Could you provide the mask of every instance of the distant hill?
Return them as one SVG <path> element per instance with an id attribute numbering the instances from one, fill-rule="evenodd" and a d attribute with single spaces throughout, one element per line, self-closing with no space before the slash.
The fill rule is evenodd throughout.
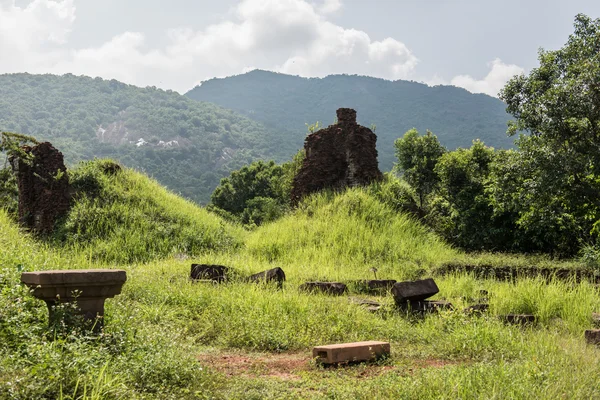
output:
<path id="1" fill-rule="evenodd" d="M 195 100 L 208 101 L 241 113 L 279 132 L 280 151 L 290 153 L 301 147 L 307 130 L 305 124 L 314 124 L 317 120 L 326 126 L 334 122 L 336 108 L 349 107 L 357 110 L 359 123 L 366 126 L 376 125 L 380 166 L 384 170 L 389 170 L 395 161 L 393 144 L 394 140 L 413 127 L 424 133 L 426 129 L 433 131 L 444 145 L 452 149 L 459 147 L 469 147 L 474 139 L 479 138 L 488 145 L 499 148 L 512 148 L 513 139 L 506 136 L 507 121 L 512 118 L 505 112 L 505 104 L 496 98 L 481 94 L 473 94 L 463 89 L 451 86 L 440 86 L 430 87 L 424 84 L 406 81 L 393 81 L 361 76 L 335 75 L 324 78 L 305 78 L 258 70 L 246 74 L 219 79 L 210 79 L 190 91 L 185 95 Z"/>
<path id="2" fill-rule="evenodd" d="M 0 130 L 23 133 L 51 142 L 64 153 L 68 164 L 96 157 L 111 157 L 128 166 L 141 170 L 157 179 L 160 183 L 196 202 L 206 203 L 221 178 L 258 158 L 275 158 L 281 162 L 294 152 L 280 153 L 275 134 L 259 123 L 213 104 L 194 101 L 173 91 L 164 91 L 152 87 L 140 88 L 116 81 L 69 75 L 60 76 L 48 75 L 9 74 L 0 76 Z"/>

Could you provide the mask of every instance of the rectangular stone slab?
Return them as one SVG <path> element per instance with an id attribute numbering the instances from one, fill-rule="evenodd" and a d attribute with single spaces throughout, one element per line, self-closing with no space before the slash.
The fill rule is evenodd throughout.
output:
<path id="1" fill-rule="evenodd" d="M 422 301 L 438 293 L 439 290 L 434 280 L 430 278 L 422 280 L 399 282 L 394 284 L 392 288 L 392 293 L 398 305 L 411 301 Z"/>
<path id="2" fill-rule="evenodd" d="M 70 285 L 87 284 L 100 285 L 116 283 L 124 283 L 126 280 L 126 271 L 114 269 L 83 269 L 79 270 L 55 270 L 28 272 L 22 273 L 21 277 L 21 281 L 29 286 L 38 285 L 42 286 L 49 285 Z"/>
<path id="3" fill-rule="evenodd" d="M 317 346 L 313 348 L 313 356 L 318 362 L 326 364 L 365 361 L 371 361 L 383 356 L 390 354 L 390 343 L 378 341 L 366 341 L 360 342 L 336 344 L 321 346 Z"/>

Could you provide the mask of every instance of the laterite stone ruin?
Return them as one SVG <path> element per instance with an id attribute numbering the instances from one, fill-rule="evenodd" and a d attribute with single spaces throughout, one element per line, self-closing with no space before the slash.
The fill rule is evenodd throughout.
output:
<path id="1" fill-rule="evenodd" d="M 11 161 L 12 167 L 17 179 L 19 196 L 18 215 L 20 223 L 27 228 L 39 233 L 48 234 L 52 232 L 56 221 L 69 210 L 71 197 L 67 173 L 62 153 L 46 141 L 33 147 L 26 146 L 22 149 L 31 156 L 30 160 L 15 157 Z"/>
<path id="2" fill-rule="evenodd" d="M 306 154 L 302 167 L 294 179 L 291 197 L 292 203 L 297 204 L 304 196 L 326 188 L 339 189 L 352 186 L 367 185 L 376 180 L 380 180 L 383 176 L 378 167 L 376 144 L 377 136 L 369 129 L 356 123 L 356 111 L 348 108 L 339 108 L 337 112 L 337 123 L 313 133 L 306 138 L 304 147 Z"/>

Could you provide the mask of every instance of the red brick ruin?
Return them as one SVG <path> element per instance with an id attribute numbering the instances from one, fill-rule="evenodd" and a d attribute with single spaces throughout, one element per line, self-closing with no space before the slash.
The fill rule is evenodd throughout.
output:
<path id="1" fill-rule="evenodd" d="M 291 197 L 292 203 L 296 204 L 306 195 L 326 188 L 339 189 L 350 186 L 367 185 L 373 181 L 382 179 L 382 174 L 378 167 L 376 144 L 377 136 L 369 129 L 356 123 L 356 111 L 348 108 L 339 108 L 337 112 L 337 123 L 313 133 L 306 138 L 304 146 L 306 157 L 300 170 L 294 179 Z"/>
<path id="2" fill-rule="evenodd" d="M 20 224 L 38 233 L 47 234 L 52 232 L 56 221 L 67 212 L 70 206 L 70 194 L 68 177 L 62 153 L 56 149 L 48 142 L 44 142 L 32 147 L 24 145 L 23 150 L 32 157 L 30 159 L 14 158 L 11 163 L 17 178 L 19 195 L 18 212 Z"/>

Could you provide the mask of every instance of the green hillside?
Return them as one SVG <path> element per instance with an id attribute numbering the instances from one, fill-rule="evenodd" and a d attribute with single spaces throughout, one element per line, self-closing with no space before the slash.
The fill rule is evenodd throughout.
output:
<path id="1" fill-rule="evenodd" d="M 127 166 L 141 170 L 157 179 L 160 183 L 196 202 L 208 202 L 211 193 L 222 177 L 257 158 L 266 157 L 271 158 L 278 154 L 274 134 L 258 123 L 212 104 L 192 101 L 176 92 L 159 90 L 153 87 L 141 88 L 114 81 L 68 74 L 63 76 L 19 74 L 0 75 L 0 131 L 11 131 L 31 135 L 42 141 L 50 141 L 65 154 L 67 162 L 72 165 L 78 161 L 101 157 L 110 157 Z M 277 160 L 288 158 L 287 154 Z"/>
<path id="2" fill-rule="evenodd" d="M 406 279 L 431 276 L 431 267 L 448 260 L 463 257 L 417 222 L 377 200 L 372 188 L 355 188 L 339 194 L 321 193 L 306 200 L 297 211 L 247 233 L 171 193 L 139 173 L 126 169 L 117 172 L 105 159 L 81 165 L 70 172 L 77 193 L 75 203 L 54 240 L 43 242 L 21 231 L 5 211 L 0 208 L 0 399 L 129 399 L 330 398 L 353 399 L 392 398 L 428 399 L 445 398 L 558 398 L 593 398 L 597 392 L 599 352 L 585 345 L 581 330 L 591 327 L 591 312 L 600 308 L 599 292 L 590 284 L 524 278 L 506 282 L 479 279 L 464 273 L 435 278 L 441 292 L 433 298 L 450 301 L 457 309 L 418 316 L 397 310 L 391 296 L 367 296 L 382 305 L 375 313 L 354 302 L 358 292 L 336 297 L 299 291 L 299 285 L 309 279 L 345 281 L 370 278 L 376 266 L 380 278 Z M 117 265 L 128 272 L 122 293 L 106 301 L 103 331 L 93 335 L 82 325 L 61 323 L 48 326 L 48 308 L 19 283 L 20 271 L 78 268 L 110 268 Z M 322 368 L 310 357 L 314 345 L 377 339 L 391 342 L 392 356 L 376 363 Z M 288 278 L 283 288 L 238 281 L 220 285 L 192 282 L 188 279 L 191 262 L 221 263 L 247 274 L 281 265 Z M 533 327 L 510 326 L 500 321 L 505 313 L 533 313 L 538 321 Z M 479 316 L 461 311 L 478 300 L 481 288 L 490 292 L 490 311 Z M 67 322 L 71 308 L 60 305 L 57 309 Z M 147 255 L 140 257 L 140 249 L 147 249 Z"/>
<path id="3" fill-rule="evenodd" d="M 302 145 L 307 123 L 312 124 L 319 121 L 327 126 L 334 121 L 336 108 L 349 107 L 357 110 L 359 122 L 366 126 L 376 125 L 380 165 L 383 170 L 390 170 L 394 161 L 393 141 L 413 127 L 423 132 L 427 129 L 433 131 L 447 148 L 469 147 L 474 139 L 480 138 L 488 145 L 499 148 L 510 148 L 513 140 L 506 135 L 507 123 L 511 118 L 505 111 L 505 104 L 495 98 L 481 94 L 472 94 L 461 88 L 446 86 L 429 87 L 420 83 L 405 81 L 393 81 L 361 76 L 335 75 L 324 78 L 304 78 L 258 70 L 246 74 L 220 79 L 210 79 L 190 91 L 185 95 L 195 100 L 208 101 L 241 113 L 282 133 L 281 150 L 290 154 Z"/>

